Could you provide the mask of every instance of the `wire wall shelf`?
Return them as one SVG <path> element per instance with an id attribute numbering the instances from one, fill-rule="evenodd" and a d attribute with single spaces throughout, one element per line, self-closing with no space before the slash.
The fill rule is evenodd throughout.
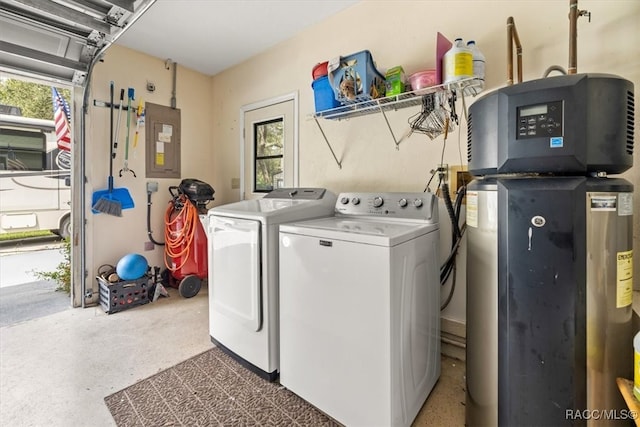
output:
<path id="1" fill-rule="evenodd" d="M 462 96 L 475 96 L 479 93 L 473 84 L 477 79 L 470 78 L 446 84 L 434 86 L 416 91 L 406 92 L 397 95 L 348 104 L 342 105 L 338 107 L 317 112 L 309 116 L 310 119 L 314 119 L 337 164 L 340 169 L 342 168 L 341 161 L 337 158 L 321 125 L 318 119 L 337 120 L 343 120 L 368 115 L 382 113 L 397 150 L 401 141 L 409 135 L 407 134 L 398 140 L 395 135 L 389 123 L 386 112 L 422 105 L 424 97 L 428 95 L 443 92 L 455 92 Z"/>
<path id="2" fill-rule="evenodd" d="M 435 86 L 388 97 L 379 98 L 366 101 L 343 105 L 339 107 L 318 112 L 312 115 L 313 118 L 334 119 L 345 119 L 382 112 L 393 111 L 414 106 L 418 106 L 422 104 L 423 96 L 443 91 L 451 91 L 455 90 L 464 93 L 464 95 L 471 95 L 475 96 L 477 94 L 471 84 L 476 80 L 472 78 Z"/>

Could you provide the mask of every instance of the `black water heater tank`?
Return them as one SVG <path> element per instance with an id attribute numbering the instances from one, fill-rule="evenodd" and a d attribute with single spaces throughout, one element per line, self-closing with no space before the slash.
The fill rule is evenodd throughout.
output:
<path id="1" fill-rule="evenodd" d="M 594 175 L 602 172 L 612 174 L 622 173 L 633 166 L 634 126 L 634 87 L 632 82 L 618 76 L 606 74 L 575 74 L 544 78 L 506 87 L 490 93 L 477 100 L 469 109 L 468 146 L 468 157 L 469 171 L 475 176 L 518 173 L 547 173 L 557 175 L 573 175 L 577 174 Z"/>

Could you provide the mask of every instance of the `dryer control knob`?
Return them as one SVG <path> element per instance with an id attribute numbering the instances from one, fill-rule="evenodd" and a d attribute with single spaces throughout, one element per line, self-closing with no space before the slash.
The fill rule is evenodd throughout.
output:
<path id="1" fill-rule="evenodd" d="M 405 198 L 401 198 L 398 202 L 398 204 L 399 206 L 404 208 L 405 207 L 406 207 L 408 203 L 406 199 Z"/>
<path id="2" fill-rule="evenodd" d="M 423 201 L 420 199 L 415 199 L 413 203 L 414 206 L 418 208 L 419 208 L 423 205 Z"/>
<path id="3" fill-rule="evenodd" d="M 343 204 L 348 204 L 349 200 L 349 198 L 347 197 L 343 197 L 340 199 L 340 203 Z"/>
<path id="4" fill-rule="evenodd" d="M 353 205 L 358 205 L 360 203 L 360 199 L 357 197 L 353 197 L 351 201 Z"/>
<path id="5" fill-rule="evenodd" d="M 379 196 L 377 196 L 373 198 L 373 207 L 377 208 L 382 206 L 384 202 L 383 198 Z"/>

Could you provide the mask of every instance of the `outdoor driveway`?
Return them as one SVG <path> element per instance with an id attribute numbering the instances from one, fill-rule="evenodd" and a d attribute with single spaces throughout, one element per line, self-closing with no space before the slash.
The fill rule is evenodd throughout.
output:
<path id="1" fill-rule="evenodd" d="M 37 318 L 51 314 L 70 308 L 70 296 L 64 292 L 54 290 L 58 287 L 55 282 L 38 278 L 33 271 L 46 272 L 55 271 L 58 264 L 64 260 L 64 256 L 60 251 L 61 242 L 47 242 L 49 243 L 13 244 L 0 246 L 0 328 L 20 322 Z"/>

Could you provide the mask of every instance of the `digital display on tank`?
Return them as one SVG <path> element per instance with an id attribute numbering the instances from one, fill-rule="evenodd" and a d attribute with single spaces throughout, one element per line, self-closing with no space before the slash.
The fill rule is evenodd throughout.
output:
<path id="1" fill-rule="evenodd" d="M 517 139 L 524 139 L 546 137 L 558 137 L 563 136 L 563 101 L 555 101 L 544 104 L 539 104 L 523 106 L 517 108 Z"/>
<path id="2" fill-rule="evenodd" d="M 548 106 L 546 104 L 544 105 L 540 105 L 525 107 L 520 108 L 520 117 L 524 117 L 541 114 L 547 114 L 548 110 Z"/>

